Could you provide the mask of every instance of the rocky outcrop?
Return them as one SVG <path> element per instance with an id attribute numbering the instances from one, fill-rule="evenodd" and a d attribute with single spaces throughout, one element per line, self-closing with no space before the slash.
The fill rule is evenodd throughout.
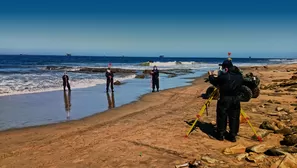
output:
<path id="1" fill-rule="evenodd" d="M 217 159 L 211 158 L 208 156 L 204 156 L 200 159 L 208 163 L 213 164 L 219 162 Z"/>
<path id="2" fill-rule="evenodd" d="M 177 76 L 177 74 L 170 74 L 169 73 L 168 78 L 172 78 Z"/>
<path id="3" fill-rule="evenodd" d="M 260 154 L 260 153 L 264 153 L 269 147 L 265 144 L 258 144 L 260 145 L 256 145 L 246 148 L 246 152 L 252 152 Z"/>
<path id="4" fill-rule="evenodd" d="M 264 152 L 266 155 L 273 156 L 278 156 L 285 155 L 287 153 L 297 153 L 297 147 L 291 146 L 283 146 L 279 147 L 275 147 L 271 148 Z"/>
<path id="5" fill-rule="evenodd" d="M 136 75 L 135 78 L 142 79 L 143 79 L 147 76 L 143 74 L 139 75 Z"/>
<path id="6" fill-rule="evenodd" d="M 284 82 L 278 85 L 281 87 L 286 87 L 290 86 L 297 85 L 297 82 L 295 81 L 291 81 L 287 82 Z"/>
<path id="7" fill-rule="evenodd" d="M 289 79 L 293 80 L 297 80 L 297 76 L 293 76 Z"/>
<path id="8" fill-rule="evenodd" d="M 247 161 L 255 163 L 263 162 L 266 157 L 264 154 L 259 154 L 252 152 L 250 153 L 249 154 L 246 158 Z"/>
<path id="9" fill-rule="evenodd" d="M 297 134 L 291 134 L 293 135 L 288 135 L 284 137 L 283 142 L 282 140 L 281 144 L 289 146 L 293 146 L 297 144 Z"/>
<path id="10" fill-rule="evenodd" d="M 279 112 L 284 110 L 284 108 L 280 107 L 276 107 L 276 109 L 275 110 Z"/>
<path id="11" fill-rule="evenodd" d="M 290 154 L 286 154 L 285 158 L 280 158 L 279 160 L 272 164 L 270 168 L 296 168 L 297 166 L 297 159 L 295 158 Z"/>
<path id="12" fill-rule="evenodd" d="M 124 83 L 121 83 L 121 82 L 117 80 L 117 81 L 114 82 L 114 85 L 122 85 Z"/>
<path id="13" fill-rule="evenodd" d="M 281 104 L 281 102 L 275 100 L 271 100 L 271 99 L 267 101 L 268 103 L 275 104 Z"/>
<path id="14" fill-rule="evenodd" d="M 236 156 L 236 158 L 239 162 L 240 161 L 244 159 L 246 159 L 246 157 L 250 154 L 246 153 L 242 153 L 244 154 L 240 154 Z"/>
<path id="15" fill-rule="evenodd" d="M 240 154 L 245 153 L 246 149 L 246 147 L 240 144 L 229 148 L 227 148 L 222 152 L 226 155 L 235 154 Z"/>
<path id="16" fill-rule="evenodd" d="M 271 121 L 267 121 L 267 119 L 265 122 L 264 120 L 260 126 L 261 129 L 273 130 L 274 131 L 279 130 L 279 129 L 275 122 Z"/>

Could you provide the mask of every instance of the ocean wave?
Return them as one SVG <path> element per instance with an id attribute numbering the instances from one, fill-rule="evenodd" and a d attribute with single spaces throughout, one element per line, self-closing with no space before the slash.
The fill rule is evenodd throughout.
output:
<path id="1" fill-rule="evenodd" d="M 275 62 L 279 63 L 288 64 L 297 63 L 297 59 L 289 58 L 291 59 L 287 59 L 283 58 L 285 59 L 269 59 L 269 61 L 275 63 Z"/>
<path id="2" fill-rule="evenodd" d="M 105 73 L 107 68 L 105 67 L 89 67 L 91 66 L 85 67 L 76 67 L 58 66 L 48 66 L 41 68 L 42 70 L 59 71 L 76 72 L 93 73 Z M 113 69 L 112 67 L 114 73 L 135 73 L 137 72 L 133 69 L 125 69 L 113 67 Z"/>
<path id="3" fill-rule="evenodd" d="M 36 93 L 50 91 L 62 90 L 62 83 L 61 74 L 55 74 L 57 75 L 49 74 L 44 74 L 40 75 L 36 74 L 30 74 L 19 76 L 21 75 L 16 74 L 14 75 L 7 75 L 1 76 L 0 89 L 0 96 L 11 95 L 31 93 Z M 105 84 L 106 80 L 102 78 L 100 79 L 96 78 L 99 76 L 92 76 L 92 78 L 88 78 L 87 76 L 78 76 L 76 77 L 70 77 L 69 83 L 70 83 L 72 89 L 85 88 L 95 86 L 99 84 Z M 119 77 L 115 77 L 114 80 L 123 81 L 135 78 L 136 75 L 127 75 L 129 76 Z"/>
<path id="4" fill-rule="evenodd" d="M 187 62 L 175 61 L 172 61 L 168 62 L 144 62 L 139 64 L 139 66 L 154 66 L 163 67 L 167 67 L 179 65 L 189 65 L 198 64 L 198 62 L 191 61 Z"/>

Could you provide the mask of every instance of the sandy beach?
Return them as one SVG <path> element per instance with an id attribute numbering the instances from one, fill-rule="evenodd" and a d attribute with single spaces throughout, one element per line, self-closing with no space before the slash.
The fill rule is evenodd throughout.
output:
<path id="1" fill-rule="evenodd" d="M 248 124 L 243 122 L 240 126 L 240 130 L 237 142 L 233 143 L 226 141 L 218 141 L 207 134 L 214 128 L 216 104 L 214 99 L 211 104 L 208 116 L 204 115 L 195 130 L 185 139 L 185 135 L 190 127 L 186 122 L 194 121 L 196 115 L 205 101 L 201 96 L 210 84 L 204 82 L 204 76 L 195 80 L 192 85 L 167 90 L 142 96 L 138 101 L 91 116 L 80 120 L 63 123 L 4 131 L 0 132 L 0 167 L 83 167 L 97 167 L 103 168 L 108 167 L 147 168 L 154 167 L 158 168 L 172 167 L 194 159 L 201 160 L 203 167 L 270 167 L 279 160 L 287 160 L 282 156 L 268 156 L 261 153 L 257 154 L 264 158 L 254 162 L 249 159 L 238 161 L 236 157 L 239 153 L 227 155 L 222 152 L 226 149 L 238 145 L 246 147 L 261 144 L 256 140 L 252 139 L 253 133 Z M 244 73 L 252 72 L 261 79 L 261 93 L 259 97 L 248 102 L 242 104 L 242 109 L 248 114 L 251 122 L 257 131 L 262 132 L 266 130 L 258 127 L 266 120 L 276 120 L 283 116 L 292 116 L 285 121 L 279 120 L 288 127 L 297 126 L 296 112 L 297 92 L 296 88 L 297 78 L 291 76 L 297 76 L 297 64 L 288 65 L 273 65 L 247 68 L 243 68 Z M 268 148 L 281 146 L 280 141 L 284 139 L 284 134 L 274 131 L 263 138 L 263 143 Z M 287 86 L 281 84 L 292 82 Z M 297 157 L 293 153 L 292 155 L 297 161 Z M 207 155 L 210 159 L 205 159 Z"/>

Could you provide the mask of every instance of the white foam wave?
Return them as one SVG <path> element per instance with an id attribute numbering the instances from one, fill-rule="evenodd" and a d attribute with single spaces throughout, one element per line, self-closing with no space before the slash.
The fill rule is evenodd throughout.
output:
<path id="1" fill-rule="evenodd" d="M 280 62 L 285 64 L 289 63 L 287 64 L 296 63 L 297 63 L 297 59 L 287 59 L 283 58 L 285 59 L 269 59 L 270 62 Z"/>
<path id="2" fill-rule="evenodd" d="M 0 96 L 13 95 L 20 94 L 35 93 L 51 91 L 61 90 L 63 89 L 61 76 L 46 74 L 39 75 L 35 74 L 31 74 L 29 75 L 25 75 L 21 77 L 20 77 L 16 75 L 2 76 L 0 81 Z M 105 84 L 107 80 L 100 78 L 102 79 L 94 78 L 94 77 L 90 79 L 86 78 L 81 77 L 83 76 L 79 76 L 76 78 L 74 78 L 68 82 L 70 83 L 72 89 L 85 88 L 95 86 L 99 84 Z M 129 75 L 131 76 L 119 77 L 120 78 L 115 77 L 115 81 L 117 80 L 122 81 L 135 78 L 135 75 Z"/>
<path id="3" fill-rule="evenodd" d="M 182 65 L 191 65 L 196 64 L 198 63 L 193 61 L 187 62 L 172 61 L 170 62 L 153 62 L 151 63 L 150 61 L 149 66 L 167 67 Z"/>

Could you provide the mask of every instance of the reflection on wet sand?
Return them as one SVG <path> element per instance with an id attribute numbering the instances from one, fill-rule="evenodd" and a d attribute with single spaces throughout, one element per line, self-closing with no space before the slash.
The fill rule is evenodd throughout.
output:
<path id="1" fill-rule="evenodd" d="M 68 91 L 68 95 L 66 91 L 64 91 L 64 96 L 65 110 L 67 114 L 67 117 L 65 118 L 70 119 L 70 115 L 71 105 L 71 91 Z"/>
<path id="2" fill-rule="evenodd" d="M 112 91 L 111 96 L 111 98 L 109 93 L 106 93 L 108 102 L 108 109 L 114 108 L 115 107 L 114 94 Z"/>

